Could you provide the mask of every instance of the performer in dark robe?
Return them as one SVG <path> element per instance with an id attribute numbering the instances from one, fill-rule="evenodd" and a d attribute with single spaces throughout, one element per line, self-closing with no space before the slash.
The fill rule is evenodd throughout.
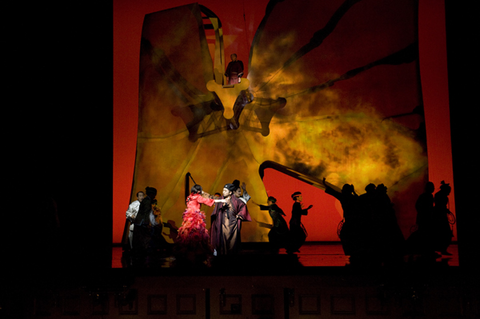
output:
<path id="1" fill-rule="evenodd" d="M 340 193 L 327 184 L 324 177 L 323 182 L 325 189 L 325 193 L 335 197 L 341 204 L 343 212 L 343 224 L 339 235 L 345 255 L 349 256 L 356 251 L 356 244 L 359 236 L 357 235 L 364 230 L 358 228 L 358 208 L 358 195 L 355 193 L 354 186 L 349 184 L 344 184 Z"/>
<path id="2" fill-rule="evenodd" d="M 155 198 L 157 193 L 156 189 L 152 187 L 147 187 L 145 193 L 147 194 L 140 204 L 136 217 L 134 221 L 134 230 L 132 244 L 132 249 L 134 253 L 139 254 L 144 254 L 148 251 L 151 246 L 152 238 L 152 227 L 150 219 L 150 215 L 152 214 L 152 207 L 156 202 Z"/>
<path id="3" fill-rule="evenodd" d="M 433 193 L 435 189 L 433 182 L 428 182 L 425 186 L 424 191 L 418 198 L 415 204 L 416 212 L 417 210 L 416 223 L 416 230 L 410 234 L 407 240 L 408 252 L 412 254 L 420 254 L 427 257 L 441 257 L 435 255 L 432 243 L 431 228 L 431 223 L 434 211 L 434 198 Z"/>
<path id="4" fill-rule="evenodd" d="M 301 215 L 308 215 L 308 210 L 312 208 L 312 205 L 304 209 L 303 206 L 303 200 L 301 192 L 294 192 L 291 196 L 294 201 L 292 209 L 292 215 L 290 221 L 290 241 L 287 253 L 291 254 L 295 252 L 299 252 L 299 248 L 303 245 L 307 237 L 307 232 L 304 226 L 301 221 Z"/>
<path id="5" fill-rule="evenodd" d="M 451 186 L 443 181 L 441 183 L 440 190 L 435 194 L 434 198 L 435 204 L 434 209 L 434 213 L 432 219 L 432 232 L 433 244 L 435 251 L 439 251 L 443 255 L 452 255 L 446 250 L 451 243 L 453 235 L 449 220 L 449 215 L 453 214 L 449 211 L 449 201 L 448 196 L 451 191 Z"/>
<path id="6" fill-rule="evenodd" d="M 156 199 L 157 190 L 151 187 L 147 187 L 145 193 L 147 194 L 140 204 L 138 212 L 134 222 L 134 229 L 132 245 L 132 251 L 135 257 L 144 257 L 148 254 L 159 253 L 169 253 L 173 245 L 167 242 L 163 236 L 162 232 L 163 228 L 163 223 L 161 219 L 161 212 Z"/>
<path id="7" fill-rule="evenodd" d="M 287 224 L 283 216 L 286 216 L 282 209 L 276 204 L 276 198 L 272 196 L 269 196 L 267 201 L 268 205 L 261 205 L 254 202 L 253 203 L 259 206 L 261 210 L 268 210 L 273 223 L 272 227 L 268 234 L 269 241 L 273 249 L 278 251 L 278 249 L 283 248 L 287 248 L 289 240 L 289 229 Z"/>
<path id="8" fill-rule="evenodd" d="M 211 216 L 212 225 L 210 234 L 212 247 L 215 255 L 231 255 L 239 252 L 241 241 L 241 227 L 243 221 L 251 221 L 251 219 L 246 204 L 241 200 L 232 194 L 236 187 L 234 184 L 227 184 L 224 186 L 222 199 L 226 201 L 216 204 Z"/>
<path id="9" fill-rule="evenodd" d="M 376 188 L 372 216 L 373 214 L 373 234 L 377 235 L 376 243 L 374 245 L 375 252 L 380 258 L 384 265 L 397 264 L 401 263 L 406 252 L 405 247 L 405 239 L 401 230 L 398 224 L 393 204 L 390 199 L 387 193 L 387 187 L 383 184 L 379 184 Z"/>
<path id="10" fill-rule="evenodd" d="M 241 82 L 241 76 L 243 75 L 244 67 L 243 62 L 239 60 L 237 60 L 237 56 L 235 53 L 231 55 L 231 61 L 228 65 L 226 70 L 225 75 L 228 79 L 228 84 L 233 85 Z"/>

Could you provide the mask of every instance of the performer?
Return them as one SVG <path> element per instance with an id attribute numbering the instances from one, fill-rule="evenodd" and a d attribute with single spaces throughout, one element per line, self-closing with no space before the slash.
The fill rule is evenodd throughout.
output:
<path id="1" fill-rule="evenodd" d="M 435 187 L 432 181 L 425 183 L 424 192 L 420 194 L 415 204 L 416 212 L 417 210 L 416 223 L 417 229 L 411 233 L 407 240 L 408 247 L 410 254 L 420 254 L 425 257 L 429 257 L 436 258 L 442 256 L 436 253 L 435 252 L 432 242 L 431 223 L 434 212 L 434 195 Z"/>
<path id="2" fill-rule="evenodd" d="M 295 252 L 299 252 L 299 248 L 303 245 L 306 239 L 307 235 L 306 230 L 301 221 L 301 215 L 308 215 L 308 210 L 314 206 L 312 205 L 308 206 L 305 210 L 303 207 L 303 198 L 301 192 L 296 191 L 291 196 L 294 201 L 292 208 L 292 215 L 290 221 L 290 239 L 289 248 L 287 249 L 287 253 L 291 254 Z"/>
<path id="3" fill-rule="evenodd" d="M 225 202 L 225 199 L 215 199 L 207 193 L 203 192 L 201 185 L 194 185 L 191 189 L 191 194 L 187 197 L 186 202 L 187 207 L 183 214 L 183 221 L 181 226 L 178 230 L 177 236 L 175 240 L 174 254 L 179 262 L 186 261 L 193 263 L 204 263 L 212 253 L 208 231 L 206 228 L 205 217 L 204 212 L 200 210 L 201 204 L 211 206 L 215 203 Z"/>
<path id="4" fill-rule="evenodd" d="M 358 249 L 358 243 L 360 240 L 362 230 L 359 226 L 358 213 L 358 196 L 355 191 L 354 185 L 348 184 L 344 184 L 340 192 L 336 190 L 327 184 L 324 177 L 323 184 L 325 187 L 325 193 L 334 197 L 341 202 L 343 213 L 343 225 L 339 235 L 345 255 L 350 255 L 356 253 Z"/>
<path id="5" fill-rule="evenodd" d="M 132 247 L 134 225 L 133 221 L 134 221 L 136 217 L 141 203 L 145 196 L 145 194 L 143 191 L 139 191 L 136 195 L 137 199 L 130 204 L 126 212 L 126 221 L 124 233 L 122 240 L 122 242 L 124 249 L 131 249 Z"/>
<path id="6" fill-rule="evenodd" d="M 452 255 L 446 250 L 451 243 L 453 235 L 448 216 L 452 214 L 449 209 L 449 201 L 448 197 L 451 192 L 451 186 L 443 181 L 441 183 L 440 190 L 434 196 L 434 213 L 432 217 L 432 229 L 431 234 L 433 239 L 433 243 L 435 251 L 439 251 L 443 255 Z"/>
<path id="7" fill-rule="evenodd" d="M 251 221 L 246 204 L 240 199 L 233 195 L 233 193 L 236 188 L 235 184 L 226 184 L 223 189 L 223 198 L 225 201 L 216 205 L 214 210 L 211 216 L 212 220 L 211 237 L 211 243 L 214 250 L 214 255 L 229 255 L 238 253 L 241 241 L 241 226 L 243 221 Z"/>
<path id="8" fill-rule="evenodd" d="M 243 182 L 240 188 L 240 182 L 239 180 L 235 180 L 231 183 L 236 187 L 234 191 L 234 195 L 238 198 L 242 200 L 246 205 L 251 198 L 251 197 L 247 192 L 246 188 L 246 184 L 247 183 Z"/>
<path id="9" fill-rule="evenodd" d="M 272 196 L 269 196 L 267 202 L 268 205 L 260 205 L 253 201 L 252 202 L 260 207 L 260 210 L 268 210 L 269 214 L 272 219 L 273 223 L 272 227 L 268 234 L 269 241 L 271 244 L 273 249 L 277 250 L 281 248 L 287 248 L 288 241 L 289 237 L 289 229 L 285 220 L 283 216 L 286 216 L 282 209 L 276 204 L 276 198 Z"/>
<path id="10" fill-rule="evenodd" d="M 231 54 L 231 61 L 228 65 L 226 70 L 225 75 L 228 79 L 228 84 L 236 84 L 241 82 L 241 76 L 243 75 L 244 67 L 243 62 L 239 60 L 237 60 L 237 56 L 234 52 L 234 54 Z"/>
<path id="11" fill-rule="evenodd" d="M 136 217 L 134 221 L 134 231 L 132 243 L 132 247 L 134 252 L 138 254 L 144 254 L 151 250 L 152 244 L 152 226 L 150 221 L 150 217 L 153 213 L 153 206 L 157 202 L 155 198 L 157 193 L 156 189 L 152 187 L 146 187 L 146 195 L 140 204 L 138 212 Z"/>

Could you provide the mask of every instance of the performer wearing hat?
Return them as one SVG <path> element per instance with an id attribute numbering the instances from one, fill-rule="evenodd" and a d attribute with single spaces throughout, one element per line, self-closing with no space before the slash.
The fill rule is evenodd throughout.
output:
<path id="1" fill-rule="evenodd" d="M 279 248 L 288 248 L 289 233 L 289 229 L 285 220 L 283 216 L 286 216 L 282 209 L 276 204 L 277 201 L 275 197 L 269 196 L 267 200 L 267 205 L 262 205 L 253 201 L 252 200 L 253 204 L 260 206 L 260 210 L 268 210 L 273 224 L 268 234 L 269 241 L 273 249 L 278 251 Z"/>
<path id="2" fill-rule="evenodd" d="M 223 198 L 226 202 L 221 202 L 216 205 L 211 216 L 212 223 L 211 232 L 211 243 L 214 250 L 214 254 L 219 255 L 226 255 L 238 253 L 241 240 L 241 236 L 240 236 L 242 221 L 251 221 L 246 204 L 241 200 L 235 196 L 232 195 L 236 188 L 235 184 L 226 184 L 223 189 Z"/>
<path id="3" fill-rule="evenodd" d="M 308 215 L 308 210 L 314 206 L 310 205 L 305 210 L 302 203 L 303 199 L 301 192 L 296 191 L 291 196 L 294 201 L 292 209 L 292 215 L 290 221 L 290 245 L 286 252 L 290 254 L 295 252 L 299 252 L 299 248 L 303 245 L 306 239 L 307 235 L 306 230 L 301 221 L 301 215 Z"/>

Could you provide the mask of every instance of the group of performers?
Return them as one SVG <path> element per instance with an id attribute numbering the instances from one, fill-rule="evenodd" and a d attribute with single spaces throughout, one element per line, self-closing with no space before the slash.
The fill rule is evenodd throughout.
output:
<path id="1" fill-rule="evenodd" d="M 418 198 L 415 205 L 417 212 L 417 216 L 415 228 L 407 240 L 407 248 L 411 254 L 418 254 L 424 257 L 431 258 L 437 258 L 443 255 L 452 255 L 447 250 L 452 241 L 453 235 L 452 225 L 456 222 L 455 218 L 449 207 L 449 201 L 448 197 L 451 192 L 451 186 L 443 181 L 441 181 L 440 190 L 434 194 L 435 188 L 434 184 L 431 182 L 426 183 L 423 193 Z"/>
<path id="2" fill-rule="evenodd" d="M 345 254 L 350 256 L 350 261 L 355 260 L 368 261 L 368 263 L 377 262 L 385 264 L 403 262 L 404 256 L 410 256 L 414 254 L 437 258 L 443 255 L 452 255 L 446 250 L 452 241 L 453 233 L 451 226 L 456 220 L 448 207 L 448 196 L 451 191 L 451 187 L 442 181 L 439 191 L 433 196 L 435 188 L 432 182 L 427 182 L 424 193 L 420 195 L 415 205 L 417 212 L 416 230 L 405 240 L 397 221 L 393 204 L 387 194 L 387 188 L 382 184 L 377 185 L 369 184 L 365 187 L 365 194 L 357 195 L 353 185 L 345 184 L 339 192 L 327 185 L 324 178 L 325 192 L 339 200 L 342 206 L 344 219 L 338 232 Z"/>
<path id="3" fill-rule="evenodd" d="M 242 223 L 252 221 L 246 204 L 251 198 L 247 192 L 245 184 L 236 180 L 223 186 L 222 193 L 211 195 L 203 191 L 200 185 L 194 184 L 186 200 L 186 208 L 183 214 L 181 227 L 177 228 L 172 220 L 162 224 L 160 210 L 157 205 L 155 188 L 147 187 L 145 192 L 141 191 L 137 193 L 137 200 L 131 203 L 126 213 L 127 219 L 124 236 L 125 246 L 137 253 L 146 253 L 161 250 L 173 255 L 178 261 L 196 264 L 206 263 L 214 256 L 236 255 L 240 251 Z M 387 194 L 387 189 L 383 184 L 377 185 L 370 184 L 365 187 L 366 193 L 358 197 L 352 184 L 345 184 L 341 191 L 336 191 L 326 183 L 324 178 L 325 192 L 337 198 L 341 203 L 344 217 L 339 234 L 345 254 L 350 256 L 351 262 L 355 258 L 381 258 L 382 262 L 402 259 L 407 254 L 419 254 L 438 257 L 442 255 L 449 255 L 447 249 L 451 242 L 453 235 L 451 227 L 453 217 L 448 208 L 448 197 L 452 188 L 443 181 L 439 192 L 433 195 L 434 187 L 431 182 L 427 183 L 424 194 L 420 195 L 416 203 L 417 215 L 417 228 L 406 242 L 397 223 L 393 206 Z M 296 192 L 291 195 L 293 202 L 291 219 L 288 226 L 284 217 L 285 213 L 276 203 L 277 199 L 272 196 L 268 197 L 267 206 L 251 201 L 261 209 L 268 211 L 272 221 L 268 235 L 268 239 L 272 249 L 277 251 L 284 247 L 289 254 L 297 253 L 307 238 L 307 232 L 301 220 L 302 216 L 307 215 L 312 206 L 304 207 L 302 193 Z M 201 204 L 215 206 L 211 216 L 211 228 L 207 229 L 205 213 L 201 209 Z M 161 234 L 171 237 L 175 243 L 169 244 Z M 170 234 L 162 233 L 162 227 L 170 227 Z"/>
<path id="4" fill-rule="evenodd" d="M 124 248 L 137 254 L 146 254 L 159 250 L 165 250 L 173 255 L 179 263 L 184 262 L 194 264 L 208 263 L 211 257 L 216 256 L 235 255 L 240 251 L 242 223 L 252 221 L 248 210 L 247 203 L 251 198 L 247 192 L 245 184 L 236 180 L 223 186 L 222 194 L 217 193 L 213 196 L 203 191 L 200 185 L 195 184 L 186 199 L 186 208 L 182 216 L 182 224 L 178 229 L 173 221 L 162 223 L 157 205 L 155 188 L 147 187 L 145 192 L 141 191 L 137 193 L 137 200 L 131 203 L 126 213 L 127 219 L 124 236 Z M 298 251 L 306 239 L 307 233 L 301 221 L 301 215 L 307 215 L 312 206 L 303 208 L 302 195 L 299 191 L 291 195 L 293 202 L 292 215 L 289 228 L 284 218 L 285 212 L 276 204 L 276 200 L 273 196 L 268 197 L 268 205 L 263 205 L 252 202 L 263 210 L 268 210 L 269 214 L 272 219 L 272 225 L 268 224 L 269 231 L 268 238 L 274 251 L 284 247 L 290 255 Z M 209 206 L 215 205 L 211 217 L 211 229 L 207 229 L 205 213 L 201 209 L 201 204 Z M 173 240 L 174 244 L 168 244 L 162 234 L 162 227 L 169 227 L 171 231 L 169 235 Z"/>

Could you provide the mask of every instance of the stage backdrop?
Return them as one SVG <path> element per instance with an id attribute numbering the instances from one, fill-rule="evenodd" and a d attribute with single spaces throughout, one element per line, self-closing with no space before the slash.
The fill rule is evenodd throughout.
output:
<path id="1" fill-rule="evenodd" d="M 164 221 L 173 220 L 179 227 L 185 206 L 185 195 L 194 180 L 210 193 L 221 192 L 223 185 L 237 179 L 245 183 L 253 201 L 264 204 L 268 196 L 275 196 L 289 219 L 292 202 L 289 194 L 301 190 L 306 204 L 315 206 L 303 220 L 311 241 L 337 241 L 337 225 L 343 216 L 338 201 L 324 193 L 321 181 L 324 177 L 333 187 L 340 188 L 346 183 L 353 184 L 360 195 L 368 183 L 385 184 L 394 205 L 399 223 L 406 238 L 415 222 L 415 201 L 429 177 L 425 113 L 420 76 L 418 3 L 414 1 L 388 2 L 377 0 L 351 1 L 285 1 L 235 2 L 230 5 L 214 1 L 191 4 L 174 1 L 159 10 L 146 11 L 141 27 L 129 32 L 139 32 L 137 46 L 139 61 L 137 83 L 127 83 L 138 87 L 138 132 L 131 132 L 137 137 L 135 163 L 129 198 L 133 202 L 136 192 L 148 186 L 156 187 Z M 249 201 L 248 207 L 254 221 L 243 224 L 242 239 L 249 242 L 266 241 L 268 230 L 263 224 L 272 222 L 268 214 Z M 245 75 L 240 84 L 228 87 L 223 74 L 233 52 L 245 64 Z M 124 224 L 124 212 L 114 206 L 114 243 L 120 240 L 117 230 Z M 129 132 L 136 124 L 124 117 Z M 127 5 L 120 0 L 115 6 L 125 9 Z M 210 208 L 204 206 L 209 224 Z M 124 210 L 129 205 L 122 199 Z"/>

